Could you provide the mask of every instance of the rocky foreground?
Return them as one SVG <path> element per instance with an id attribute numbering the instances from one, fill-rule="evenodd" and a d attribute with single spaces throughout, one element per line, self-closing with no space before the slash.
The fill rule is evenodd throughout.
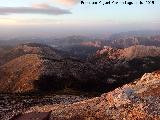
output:
<path id="1" fill-rule="evenodd" d="M 160 88 L 160 71 L 156 71 L 156 72 L 144 74 L 141 79 L 136 81 L 133 83 L 125 85 L 122 87 L 118 88 L 111 92 L 101 95 L 101 97 L 97 97 L 92 99 L 86 100 L 68 105 L 60 104 L 47 105 L 39 107 L 40 106 L 35 106 L 26 111 L 22 114 L 16 117 L 13 117 L 17 120 L 21 120 L 29 118 L 32 119 L 36 117 L 38 120 L 45 119 L 43 118 L 50 120 L 159 120 L 160 118 L 160 92 L 159 94 Z"/>
<path id="2" fill-rule="evenodd" d="M 65 105 L 77 102 L 84 100 L 86 100 L 88 97 L 81 95 L 80 96 L 74 95 L 64 95 L 46 94 L 47 95 L 41 94 L 37 94 L 33 93 L 31 94 L 0 94 L 0 120 L 9 120 L 14 116 L 16 116 L 20 114 L 28 109 L 33 106 L 42 106 L 46 105 L 61 104 Z M 29 120 L 28 118 L 27 120 Z M 35 120 L 34 118 L 33 120 Z"/>

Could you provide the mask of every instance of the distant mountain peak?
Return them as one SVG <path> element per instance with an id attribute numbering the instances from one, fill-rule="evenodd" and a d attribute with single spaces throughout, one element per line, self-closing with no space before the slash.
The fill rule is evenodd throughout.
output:
<path id="1" fill-rule="evenodd" d="M 122 49 L 115 49 L 110 47 L 106 47 L 105 45 L 104 49 L 97 51 L 97 55 L 100 56 L 98 55 L 102 56 L 104 53 L 105 55 L 103 56 L 105 56 L 109 58 L 118 59 L 132 59 L 136 58 L 151 57 L 160 56 L 160 47 L 152 46 L 136 45 L 126 48 Z"/>

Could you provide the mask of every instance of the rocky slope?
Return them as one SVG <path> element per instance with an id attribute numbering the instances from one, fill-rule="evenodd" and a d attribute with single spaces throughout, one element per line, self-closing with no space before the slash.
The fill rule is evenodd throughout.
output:
<path id="1" fill-rule="evenodd" d="M 120 49 L 116 49 L 106 46 L 104 49 L 97 51 L 97 54 L 89 60 L 92 64 L 95 64 L 98 68 L 107 73 L 108 73 L 108 82 L 112 81 L 112 84 L 120 85 L 121 84 L 122 85 L 126 83 L 130 82 L 138 78 L 142 75 L 147 72 L 151 72 L 156 70 L 160 68 L 160 63 L 159 65 L 160 57 L 160 49 L 159 47 L 151 46 L 135 45 L 137 46 L 132 46 L 128 48 Z"/>
<path id="2" fill-rule="evenodd" d="M 16 47 L 7 52 L 1 56 L 1 63 L 2 65 L 0 67 L 0 84 L 1 88 L 0 91 L 5 92 L 24 92 L 29 91 L 35 89 L 34 85 L 34 81 L 39 79 L 40 75 L 42 74 L 43 68 L 43 61 L 42 57 L 45 57 L 50 56 L 51 58 L 53 57 L 57 59 L 59 59 L 61 58 L 59 54 L 58 56 L 53 49 L 53 48 L 43 45 L 34 43 L 35 44 L 29 43 L 27 44 L 23 44 Z"/>
<path id="3" fill-rule="evenodd" d="M 156 120 L 160 119 L 160 92 L 159 94 L 160 86 L 160 71 L 155 71 L 157 72 L 148 73 L 144 74 L 141 79 L 129 84 L 125 85 L 122 87 L 118 88 L 113 91 L 104 94 L 99 97 L 98 97 L 91 99 L 68 105 L 58 104 L 60 105 L 54 104 L 56 105 L 48 105 L 41 107 L 36 106 L 31 108 L 18 117 L 19 120 L 28 116 L 32 113 L 32 118 L 38 112 L 40 114 L 44 112 L 51 112 L 49 117 L 47 119 L 54 120 L 98 120 L 118 120 L 116 119 L 123 120 L 140 120 L 138 119 L 145 120 Z"/>
<path id="4" fill-rule="evenodd" d="M 2 65 L 0 67 L 0 91 L 3 92 L 26 92 L 39 90 L 44 91 L 53 91 L 67 88 L 71 88 L 81 90 L 91 90 L 96 89 L 94 88 L 100 89 L 103 84 L 104 80 L 105 80 L 101 71 L 95 68 L 95 66 L 89 63 L 75 59 L 71 58 L 66 58 L 61 56 L 61 52 L 54 49 L 48 46 L 39 44 L 31 43 L 27 43 L 29 44 L 23 44 L 13 49 L 4 55 L 3 56 L 2 60 L 4 61 Z M 88 87 L 86 86 L 91 85 Z"/>
<path id="5" fill-rule="evenodd" d="M 0 67 L 0 91 L 5 92 L 14 92 L 29 91 L 34 89 L 33 81 L 36 80 L 38 80 L 41 73 L 42 67 L 42 61 L 40 60 L 40 56 L 39 56 L 35 54 L 29 54 L 16 58 L 5 64 Z"/>

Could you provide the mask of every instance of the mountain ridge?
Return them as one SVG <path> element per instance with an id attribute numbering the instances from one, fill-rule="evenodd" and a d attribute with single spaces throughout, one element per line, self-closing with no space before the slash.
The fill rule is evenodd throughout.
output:
<path id="1" fill-rule="evenodd" d="M 118 59 L 123 59 L 130 60 L 136 58 L 138 58 L 149 57 L 147 56 L 151 57 L 160 56 L 160 47 L 152 46 L 136 45 L 126 48 L 122 49 L 116 49 L 109 47 L 105 46 L 104 49 L 97 51 L 97 55 L 101 55 L 106 54 L 107 57 L 107 54 L 109 58 Z"/>
<path id="2" fill-rule="evenodd" d="M 82 89 L 86 90 L 93 89 L 96 85 L 101 86 L 102 82 L 103 83 L 103 76 L 98 76 L 98 74 L 102 74 L 102 71 L 96 69 L 94 65 L 93 65 L 88 62 L 82 61 L 75 58 L 72 58 L 68 57 L 68 58 L 61 56 L 60 51 L 56 50 L 51 47 L 45 45 L 29 43 L 30 44 L 23 44 L 11 50 L 6 56 L 7 59 L 4 60 L 5 63 L 0 66 L 1 75 L 0 80 L 1 84 L 0 85 L 1 86 L 0 91 L 5 92 L 26 92 L 39 90 L 44 91 L 53 91 L 61 89 L 63 89 L 66 87 L 70 87 L 74 89 Z M 91 86 L 87 88 L 87 86 L 89 83 Z M 25 87 L 25 86 L 25 85 L 29 87 Z"/>

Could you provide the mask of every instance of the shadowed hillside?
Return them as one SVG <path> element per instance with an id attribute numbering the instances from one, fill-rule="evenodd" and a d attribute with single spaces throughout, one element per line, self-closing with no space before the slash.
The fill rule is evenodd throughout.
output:
<path id="1" fill-rule="evenodd" d="M 97 69 L 96 68 L 95 66 L 89 63 L 76 59 L 70 58 L 66 58 L 61 56 L 61 52 L 56 50 L 51 47 L 45 45 L 29 43 L 27 44 L 22 44 L 3 55 L 2 61 L 4 61 L 2 66 L 1 64 L 0 69 L 0 87 L 1 85 L 0 90 L 2 92 L 21 92 L 38 91 L 36 90 L 45 91 L 52 91 L 64 89 L 69 87 L 70 88 L 78 90 L 87 91 L 93 91 L 95 88 L 100 91 L 104 87 L 100 88 L 103 84 L 105 79 L 104 75 L 102 71 Z"/>
<path id="2" fill-rule="evenodd" d="M 62 120 L 62 119 L 69 120 L 86 120 L 90 119 L 97 120 L 105 120 L 116 119 L 114 120 L 121 119 L 132 120 L 139 119 L 146 120 L 144 119 L 151 120 L 156 120 L 160 119 L 160 115 L 159 117 L 160 111 L 160 107 L 159 105 L 160 101 L 159 97 L 160 79 L 160 71 L 155 71 L 157 72 L 148 73 L 144 74 L 141 79 L 129 84 L 125 85 L 122 87 L 115 89 L 115 90 L 108 93 L 102 94 L 101 97 L 97 97 L 92 99 L 87 100 L 72 104 L 66 105 L 48 105 L 40 107 L 36 106 L 31 108 L 22 114 L 19 118 L 23 118 L 29 116 L 29 113 L 32 113 L 32 116 L 36 115 L 36 113 L 40 113 L 47 112 L 51 111 L 49 119 Z"/>

